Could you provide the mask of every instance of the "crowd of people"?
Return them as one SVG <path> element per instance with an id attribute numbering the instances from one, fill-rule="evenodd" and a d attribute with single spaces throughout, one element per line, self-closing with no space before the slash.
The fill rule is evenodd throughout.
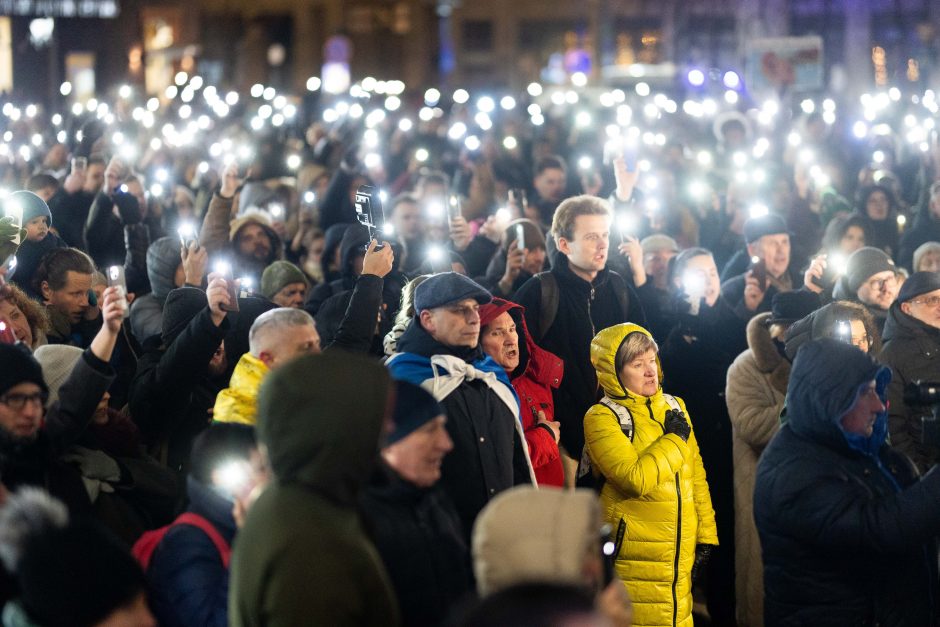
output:
<path id="1" fill-rule="evenodd" d="M 64 114 L 6 103 L 0 158 L 0 265 L 0 600 L 3 625 L 635 625 L 640 626 L 939 625 L 940 437 L 935 409 L 940 397 L 940 151 L 935 93 L 906 94 L 895 88 L 852 101 L 756 99 L 742 89 L 675 99 L 640 82 L 633 91 L 530 86 L 523 95 L 401 93 L 393 82 L 361 81 L 345 96 L 292 98 L 265 87 L 227 95 L 182 71 L 164 97 L 137 103 L 129 87 L 113 102 L 80 103 Z"/>

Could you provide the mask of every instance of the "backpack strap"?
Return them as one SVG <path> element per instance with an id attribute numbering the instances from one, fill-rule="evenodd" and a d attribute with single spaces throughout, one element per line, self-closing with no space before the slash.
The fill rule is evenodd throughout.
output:
<path id="1" fill-rule="evenodd" d="M 559 289 L 556 277 L 549 271 L 537 273 L 536 277 L 539 281 L 541 298 L 539 317 L 538 341 L 542 341 L 554 322 L 559 306 Z"/>
<path id="2" fill-rule="evenodd" d="M 206 534 L 215 546 L 219 553 L 223 566 L 228 569 L 231 557 L 231 548 L 228 543 L 211 523 L 204 517 L 191 512 L 184 512 L 169 526 L 171 527 L 182 524 L 188 525 L 199 528 Z"/>
<path id="3" fill-rule="evenodd" d="M 605 395 L 597 402 L 612 412 L 617 420 L 623 433 L 633 443 L 635 432 L 633 417 L 628 408 L 618 404 Z M 589 478 L 593 475 L 592 463 L 586 446 L 582 449 L 582 454 L 577 473 L 577 480 L 583 481 L 579 487 L 592 487 L 599 493 L 607 479 L 602 475 L 595 476 L 592 482 Z"/>
<path id="4" fill-rule="evenodd" d="M 611 410 L 617 418 L 623 433 L 633 442 L 635 433 L 634 422 L 629 409 L 617 403 L 605 395 L 598 402 Z"/>
<path id="5" fill-rule="evenodd" d="M 680 405 L 675 397 L 669 394 L 663 393 L 663 397 L 671 409 L 682 411 L 682 409 Z"/>
<path id="6" fill-rule="evenodd" d="M 208 520 L 202 516 L 191 512 L 184 512 L 170 524 L 157 529 L 145 532 L 133 545 L 132 554 L 141 565 L 144 571 L 148 570 L 154 553 L 168 532 L 178 525 L 188 525 L 198 528 L 206 534 L 217 550 L 223 565 L 227 570 L 229 566 L 231 555 L 231 549 L 228 543 Z"/>

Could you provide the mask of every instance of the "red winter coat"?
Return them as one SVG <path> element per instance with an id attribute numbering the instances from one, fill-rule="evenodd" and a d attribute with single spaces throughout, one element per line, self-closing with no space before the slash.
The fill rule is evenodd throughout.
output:
<path id="1" fill-rule="evenodd" d="M 538 346 L 526 328 L 523 306 L 495 297 L 492 302 L 480 308 L 481 329 L 504 312 L 508 312 L 515 322 L 519 340 L 520 361 L 518 366 L 509 376 L 521 403 L 520 415 L 532 463 L 538 484 L 563 487 L 564 483 L 563 469 L 558 446 L 550 429 L 538 425 L 538 412 L 543 412 L 547 421 L 555 420 L 552 390 L 558 387 L 563 376 L 564 364 L 560 358 Z"/>

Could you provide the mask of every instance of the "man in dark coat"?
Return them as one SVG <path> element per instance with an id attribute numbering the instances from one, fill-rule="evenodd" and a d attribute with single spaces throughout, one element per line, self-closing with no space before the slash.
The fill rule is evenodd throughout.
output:
<path id="1" fill-rule="evenodd" d="M 787 390 L 788 419 L 763 453 L 758 466 L 754 499 L 754 517 L 761 541 L 764 563 L 765 623 L 768 627 L 788 625 L 840 626 L 849 625 L 923 626 L 936 624 L 936 537 L 940 528 L 940 473 L 934 468 L 919 481 L 909 460 L 886 445 L 887 423 L 885 403 L 891 372 L 853 346 L 825 337 L 806 344 L 797 352 Z"/>
<path id="2" fill-rule="evenodd" d="M 208 426 L 216 395 L 228 382 L 224 339 L 231 325 L 222 309 L 229 297 L 222 277 L 213 277 L 206 293 L 194 287 L 177 288 L 169 293 L 164 311 L 162 337 L 148 343 L 146 352 L 138 362 L 138 370 L 131 387 L 130 406 L 132 418 L 141 430 L 144 441 L 154 456 L 173 470 L 180 471 L 189 455 L 189 448 L 196 435 Z"/>
<path id="3" fill-rule="evenodd" d="M 515 302 L 524 307 L 527 327 L 540 346 L 561 358 L 565 364 L 565 377 L 554 393 L 555 417 L 561 424 L 561 442 L 567 458 L 566 476 L 573 485 L 573 466 L 580 457 L 584 442 L 583 416 L 598 397 L 596 373 L 590 361 L 590 343 L 597 331 L 626 321 L 645 326 L 646 319 L 637 294 L 620 275 L 606 268 L 609 248 L 609 235 L 612 219 L 610 207 L 606 201 L 590 196 L 578 196 L 564 200 L 555 212 L 552 231 L 558 250 L 555 254 L 551 271 L 537 275 L 521 287 L 514 298 Z M 555 306 L 553 313 L 550 301 L 543 302 L 545 296 L 553 293 Z M 544 321 L 548 328 L 542 328 Z"/>
<path id="4" fill-rule="evenodd" d="M 450 272 L 435 275 L 423 282 L 416 290 L 414 304 L 417 314 L 398 342 L 399 353 L 389 358 L 388 366 L 394 377 L 424 387 L 443 405 L 448 417 L 447 429 L 455 448 L 444 460 L 442 468 L 442 486 L 455 502 L 468 540 L 476 516 L 491 498 L 514 485 L 535 482 L 521 426 L 518 400 L 504 369 L 484 353 L 479 343 L 480 324 L 479 305 L 491 301 L 491 295 L 476 283 L 460 274 Z"/>
<path id="5" fill-rule="evenodd" d="M 363 356 L 334 351 L 319 355 L 307 355 L 296 358 L 270 374 L 263 382 L 258 400 L 258 441 L 265 447 L 274 479 L 253 505 L 236 539 L 230 574 L 229 619 L 232 627 L 317 624 L 335 626 L 381 625 L 393 627 L 399 623 L 397 605 L 380 557 L 364 531 L 357 505 L 360 492 L 373 471 L 389 397 L 389 378 L 386 369 Z"/>
<path id="6" fill-rule="evenodd" d="M 397 382 L 392 431 L 387 436 L 381 452 L 383 463 L 376 471 L 360 502 L 367 522 L 372 528 L 372 536 L 388 572 L 401 608 L 403 624 L 418 627 L 442 624 L 455 603 L 473 590 L 469 551 L 457 512 L 450 498 L 437 484 L 441 476 L 441 462 L 454 445 L 447 432 L 445 411 L 430 394 L 409 382 Z"/>
<path id="7" fill-rule="evenodd" d="M 916 272 L 902 284 L 897 301 L 890 306 L 884 332 L 884 346 L 878 358 L 883 363 L 891 368 L 893 376 L 888 390 L 889 406 L 889 429 L 892 446 L 910 457 L 921 473 L 926 472 L 940 453 L 935 443 L 924 443 L 923 438 L 922 417 L 931 414 L 931 406 L 907 404 L 904 399 L 904 390 L 907 385 L 916 381 L 935 382 L 940 378 L 940 274 L 933 272 Z"/>

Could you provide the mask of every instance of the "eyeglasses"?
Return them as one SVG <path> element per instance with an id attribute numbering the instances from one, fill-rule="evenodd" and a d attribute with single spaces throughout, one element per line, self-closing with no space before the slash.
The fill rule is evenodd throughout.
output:
<path id="1" fill-rule="evenodd" d="M 880 291 L 885 289 L 888 284 L 892 285 L 896 284 L 897 280 L 896 276 L 892 275 L 892 276 L 882 279 L 873 279 L 867 282 L 870 289 Z"/>
<path id="2" fill-rule="evenodd" d="M 866 334 L 859 337 L 855 337 L 853 336 L 850 340 L 850 344 L 851 344 L 861 349 L 865 349 L 870 348 L 872 342 L 872 338 Z"/>
<path id="3" fill-rule="evenodd" d="M 14 411 L 22 411 L 28 402 L 37 403 L 41 409 L 44 407 L 48 399 L 48 394 L 44 392 L 39 392 L 32 394 L 21 394 L 13 393 L 4 395 L 0 398 L 0 402 Z"/>
<path id="4" fill-rule="evenodd" d="M 909 301 L 914 304 L 921 304 L 925 305 L 929 307 L 935 307 L 940 305 L 940 296 L 935 296 L 919 299 Z"/>

